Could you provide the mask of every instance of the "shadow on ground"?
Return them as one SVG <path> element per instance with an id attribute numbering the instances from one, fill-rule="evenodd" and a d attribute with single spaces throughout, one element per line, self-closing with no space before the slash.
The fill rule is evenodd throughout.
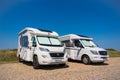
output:
<path id="1" fill-rule="evenodd" d="M 92 66 L 106 66 L 110 64 L 107 63 L 91 63 Z"/>
<path id="2" fill-rule="evenodd" d="M 105 63 L 99 63 L 101 62 L 97 63 L 92 63 L 88 65 L 95 66 L 105 66 L 110 64 L 103 62 Z M 82 61 L 69 59 L 68 61 L 74 63 L 83 64 Z"/>
<path id="3" fill-rule="evenodd" d="M 70 67 L 66 64 L 67 65 L 62 66 L 64 65 L 41 65 L 40 64 L 39 69 L 46 70 L 50 70 L 59 69 L 66 68 Z M 22 62 L 23 64 L 29 66 L 33 67 L 33 66 L 32 62 Z"/>
<path id="4" fill-rule="evenodd" d="M 78 63 L 83 64 L 81 61 L 77 60 L 68 59 L 68 61 L 74 63 Z"/>

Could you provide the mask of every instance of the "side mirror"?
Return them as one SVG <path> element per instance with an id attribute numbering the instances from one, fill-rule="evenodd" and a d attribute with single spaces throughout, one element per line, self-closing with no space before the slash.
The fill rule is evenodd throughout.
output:
<path id="1" fill-rule="evenodd" d="M 65 47 L 66 47 L 65 43 L 62 43 L 62 46 Z"/>
<path id="2" fill-rule="evenodd" d="M 32 45 L 34 47 L 38 46 L 37 45 L 36 42 L 33 42 Z"/>
<path id="3" fill-rule="evenodd" d="M 85 48 L 81 45 L 83 44 L 78 44 L 76 46 L 81 48 Z"/>
<path id="4" fill-rule="evenodd" d="M 32 37 L 31 42 L 32 40 L 31 44 L 32 42 L 32 47 L 36 47 L 37 45 L 35 38 L 36 37 Z"/>

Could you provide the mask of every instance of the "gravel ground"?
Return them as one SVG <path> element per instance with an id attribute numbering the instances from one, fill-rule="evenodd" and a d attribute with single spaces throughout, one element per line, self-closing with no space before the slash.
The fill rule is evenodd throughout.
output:
<path id="1" fill-rule="evenodd" d="M 68 62 L 66 67 L 54 66 L 42 66 L 42 68 L 36 70 L 34 69 L 33 68 L 31 63 L 16 63 L 4 64 L 0 64 L 0 80 L 120 80 L 120 57 L 118 58 L 110 58 L 110 60 L 106 62 L 104 63 L 106 64 L 97 64 L 85 65 L 81 63 L 76 61 L 72 61 Z"/>

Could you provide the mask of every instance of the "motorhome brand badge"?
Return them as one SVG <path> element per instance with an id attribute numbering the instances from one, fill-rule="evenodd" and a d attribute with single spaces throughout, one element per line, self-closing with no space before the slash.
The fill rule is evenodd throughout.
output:
<path id="1" fill-rule="evenodd" d="M 59 56 L 59 53 L 57 53 L 57 56 Z"/>

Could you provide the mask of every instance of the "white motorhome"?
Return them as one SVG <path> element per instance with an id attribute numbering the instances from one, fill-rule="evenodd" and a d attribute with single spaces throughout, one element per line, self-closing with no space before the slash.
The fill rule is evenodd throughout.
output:
<path id="1" fill-rule="evenodd" d="M 33 62 L 33 67 L 35 68 L 39 68 L 39 65 L 45 65 L 58 64 L 62 66 L 64 66 L 66 64 L 67 60 L 67 53 L 65 53 L 65 49 L 64 47 L 58 38 L 59 35 L 56 32 L 52 31 L 45 30 L 33 28 L 27 28 L 23 29 L 19 34 L 18 43 L 18 50 L 17 57 L 18 57 L 20 62 L 23 61 L 28 61 Z"/>
<path id="2" fill-rule="evenodd" d="M 99 48 L 93 41 L 93 39 L 86 36 L 72 34 L 68 34 L 70 35 L 67 35 L 59 37 L 60 41 L 62 41 L 62 43 L 64 43 L 66 47 L 66 52 L 68 53 L 68 57 L 69 59 L 78 60 L 82 61 L 84 64 L 91 64 L 89 63 L 94 62 L 105 63 L 103 62 L 109 59 L 109 56 L 106 50 L 102 48 Z"/>

